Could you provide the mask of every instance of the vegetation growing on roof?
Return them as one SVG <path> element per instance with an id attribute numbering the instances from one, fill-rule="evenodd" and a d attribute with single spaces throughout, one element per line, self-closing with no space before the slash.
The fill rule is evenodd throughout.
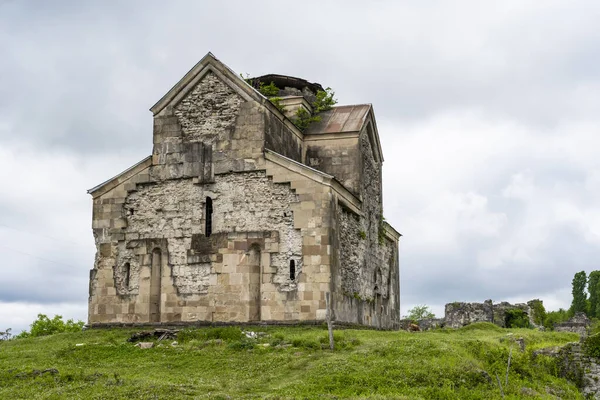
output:
<path id="1" fill-rule="evenodd" d="M 329 86 L 324 90 L 318 90 L 315 96 L 316 98 L 312 104 L 313 110 L 312 114 L 303 108 L 299 108 L 291 120 L 300 131 L 305 131 L 312 123 L 321 121 L 321 116 L 318 115 L 319 113 L 330 110 L 337 102 L 334 91 Z M 240 77 L 246 81 L 250 85 L 257 89 L 263 96 L 267 97 L 272 104 L 283 114 L 284 108 L 281 102 L 282 98 L 278 96 L 280 88 L 276 86 L 274 82 L 270 82 L 268 85 L 263 82 L 255 82 L 247 73 L 245 78 L 240 72 Z"/>

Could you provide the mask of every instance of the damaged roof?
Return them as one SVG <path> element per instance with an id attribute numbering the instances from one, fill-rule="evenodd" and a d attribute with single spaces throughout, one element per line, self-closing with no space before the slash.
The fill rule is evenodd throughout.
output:
<path id="1" fill-rule="evenodd" d="M 367 119 L 368 114 L 371 108 L 371 104 L 363 104 L 359 105 L 351 105 L 334 107 L 330 110 L 317 114 L 321 117 L 321 121 L 311 123 L 304 133 L 309 135 L 314 134 L 342 133 L 345 132 L 359 132 L 363 127 Z"/>

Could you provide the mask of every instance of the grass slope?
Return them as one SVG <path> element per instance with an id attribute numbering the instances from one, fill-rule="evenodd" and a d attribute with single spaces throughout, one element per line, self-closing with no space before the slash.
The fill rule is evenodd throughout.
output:
<path id="1" fill-rule="evenodd" d="M 524 329 L 504 330 L 489 324 L 477 324 L 458 330 L 442 330 L 418 333 L 359 330 L 340 330 L 335 333 L 338 346 L 334 352 L 322 349 L 327 341 L 327 332 L 324 328 L 304 327 L 257 327 L 249 330 L 266 332 L 265 336 L 255 340 L 246 339 L 238 328 L 205 328 L 181 333 L 178 346 L 171 346 L 170 341 L 152 349 L 141 349 L 125 341 L 134 330 L 94 330 L 35 338 L 0 342 L 0 398 L 15 399 L 45 398 L 118 399 L 123 398 L 168 399 L 227 399 L 250 398 L 285 399 L 291 398 L 312 399 L 368 398 L 380 399 L 502 399 L 496 379 L 496 373 L 504 385 L 509 348 L 513 348 L 508 387 L 504 387 L 505 399 L 545 398 L 582 399 L 575 386 L 557 377 L 555 361 L 544 356 L 532 357 L 533 350 L 579 340 L 575 334 L 533 331 Z M 527 351 L 520 352 L 513 337 L 524 337 Z"/>

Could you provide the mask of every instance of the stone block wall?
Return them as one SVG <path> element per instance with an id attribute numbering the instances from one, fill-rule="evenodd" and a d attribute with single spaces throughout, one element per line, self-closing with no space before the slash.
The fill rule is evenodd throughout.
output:
<path id="1" fill-rule="evenodd" d="M 357 167 L 361 162 L 358 136 L 349 138 L 330 137 L 329 135 L 312 135 L 306 142 L 306 161 L 307 165 L 331 175 L 332 175 L 354 194 L 359 196 L 360 190 L 360 173 Z"/>
<path id="2" fill-rule="evenodd" d="M 529 317 L 530 323 L 534 326 L 536 326 L 533 321 L 532 308 L 527 304 L 512 304 L 504 302 L 493 304 L 492 300 L 487 300 L 483 303 L 474 303 L 456 302 L 445 304 L 445 310 L 444 327 L 457 328 L 478 322 L 488 322 L 493 323 L 501 327 L 506 327 L 506 313 L 508 310 L 519 309 L 525 312 Z"/>
<path id="3" fill-rule="evenodd" d="M 493 305 L 491 300 L 487 300 L 483 303 L 475 303 L 455 302 L 446 304 L 445 309 L 445 327 L 458 328 L 476 322 L 494 322 L 493 311 Z"/>
<path id="4" fill-rule="evenodd" d="M 225 70 L 206 70 L 203 75 L 176 86 L 178 91 L 154 109 L 154 146 L 152 155 L 117 177 L 93 189 L 93 228 L 97 249 L 94 267 L 90 274 L 89 324 L 129 323 L 244 322 L 267 321 L 323 321 L 326 315 L 325 293 L 331 292 L 334 318 L 341 321 L 393 329 L 399 317 L 399 283 L 397 236 L 386 234 L 381 217 L 381 162 L 373 159 L 368 140 L 356 138 L 353 145 L 340 140 L 335 151 L 348 163 L 338 171 L 336 157 L 330 157 L 333 169 L 349 186 L 344 188 L 334 177 L 305 166 L 303 135 L 264 100 L 252 100 L 224 77 Z M 355 168 L 365 167 L 366 173 L 349 172 L 351 164 Z M 359 239 L 356 230 L 365 234 Z"/>
<path id="5" fill-rule="evenodd" d="M 375 160 L 370 142 L 365 129 L 359 138 L 362 173 L 360 177 L 360 194 L 362 201 L 360 210 L 352 210 L 339 204 L 334 205 L 335 213 L 334 230 L 335 246 L 333 277 L 334 309 L 336 320 L 388 329 L 397 329 L 400 317 L 398 245 L 397 240 L 387 232 L 382 216 L 383 211 L 381 199 L 381 162 Z"/>
<path id="6" fill-rule="evenodd" d="M 591 322 L 587 316 L 581 312 L 577 312 L 571 319 L 567 321 L 562 323 L 558 323 L 554 325 L 554 330 L 560 332 L 571 332 L 576 333 L 582 336 L 587 336 L 591 325 Z"/>

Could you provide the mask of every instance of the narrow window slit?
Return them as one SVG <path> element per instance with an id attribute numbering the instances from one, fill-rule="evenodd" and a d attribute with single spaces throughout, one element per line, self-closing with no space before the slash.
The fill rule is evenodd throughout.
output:
<path id="1" fill-rule="evenodd" d="M 207 196 L 205 206 L 206 210 L 205 215 L 206 220 L 205 223 L 205 236 L 208 237 L 211 235 L 212 231 L 212 223 L 213 205 L 212 200 L 209 196 L 208 198 Z"/>
<path id="2" fill-rule="evenodd" d="M 295 260 L 290 260 L 290 280 L 295 280 L 296 276 L 295 265 Z"/>
<path id="3" fill-rule="evenodd" d="M 124 264 L 125 276 L 125 282 L 124 284 L 127 289 L 129 289 L 130 283 L 131 268 L 129 262 L 128 262 Z"/>

